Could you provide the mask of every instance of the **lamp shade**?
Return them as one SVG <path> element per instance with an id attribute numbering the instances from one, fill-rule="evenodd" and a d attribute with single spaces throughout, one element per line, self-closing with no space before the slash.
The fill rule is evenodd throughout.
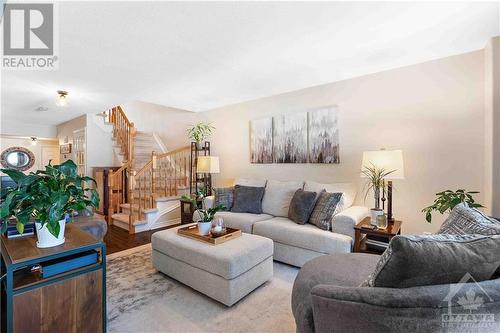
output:
<path id="1" fill-rule="evenodd" d="M 363 153 L 362 168 L 363 169 L 366 167 L 374 166 L 378 168 L 382 168 L 386 171 L 396 170 L 389 175 L 385 178 L 392 179 L 404 179 L 404 170 L 403 155 L 402 150 L 379 150 L 377 151 L 367 151 Z"/>
<path id="2" fill-rule="evenodd" d="M 197 165 L 196 172 L 199 173 L 218 173 L 220 172 L 219 165 L 219 158 L 215 156 L 199 156 L 197 160 Z"/>

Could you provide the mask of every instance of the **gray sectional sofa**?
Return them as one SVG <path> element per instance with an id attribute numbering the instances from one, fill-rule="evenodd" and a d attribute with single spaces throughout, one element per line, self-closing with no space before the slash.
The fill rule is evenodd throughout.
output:
<path id="1" fill-rule="evenodd" d="M 274 241 L 274 259 L 294 266 L 301 267 L 309 260 L 324 255 L 338 253 L 351 253 L 354 240 L 354 226 L 369 214 L 369 209 L 365 207 L 352 205 L 356 194 L 356 186 L 351 183 L 344 183 L 324 184 L 310 181 L 302 182 L 291 181 L 285 182 L 260 180 L 238 179 L 234 184 L 247 186 L 266 187 L 262 203 L 263 214 L 238 213 L 227 211 L 217 213 L 216 217 L 222 217 L 226 226 L 240 229 L 246 233 L 251 233 L 269 238 Z M 294 193 L 299 188 L 309 191 L 320 192 L 324 189 L 328 192 L 343 192 L 343 209 L 332 220 L 331 231 L 322 230 L 311 224 L 300 225 L 287 218 L 289 205 Z M 211 207 L 214 202 L 214 197 L 206 197 L 204 201 L 204 207 Z"/>

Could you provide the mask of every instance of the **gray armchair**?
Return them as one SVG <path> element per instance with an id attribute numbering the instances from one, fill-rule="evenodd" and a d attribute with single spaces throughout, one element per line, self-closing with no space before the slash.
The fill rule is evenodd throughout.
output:
<path id="1" fill-rule="evenodd" d="M 295 281 L 292 294 L 292 309 L 299 333 L 346 332 L 452 332 L 463 331 L 470 322 L 462 314 L 479 314 L 468 331 L 489 332 L 500 332 L 500 279 L 485 281 L 476 283 L 471 280 L 464 284 L 437 285 L 399 289 L 371 287 L 358 287 L 374 269 L 379 257 L 375 255 L 355 253 L 322 256 L 312 260 L 303 266 Z M 466 291 L 475 297 L 462 298 Z M 450 313 L 460 317 L 449 317 Z"/>

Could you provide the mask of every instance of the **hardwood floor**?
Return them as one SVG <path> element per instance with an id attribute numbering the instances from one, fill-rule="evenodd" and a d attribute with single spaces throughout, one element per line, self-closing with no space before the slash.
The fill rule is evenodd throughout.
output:
<path id="1" fill-rule="evenodd" d="M 158 229 L 143 232 L 130 235 L 128 231 L 114 225 L 110 225 L 108 228 L 108 232 L 104 238 L 107 248 L 107 254 L 109 254 L 129 249 L 135 247 L 150 243 L 152 234 L 158 231 L 168 229 L 176 226 L 176 225 Z"/>

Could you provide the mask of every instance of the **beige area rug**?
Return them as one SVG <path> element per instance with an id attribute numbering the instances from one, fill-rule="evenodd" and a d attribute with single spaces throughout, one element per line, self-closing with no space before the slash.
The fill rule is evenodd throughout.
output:
<path id="1" fill-rule="evenodd" d="M 294 279 L 298 272 L 298 268 L 274 262 L 274 278 L 229 308 L 155 270 L 151 263 L 151 249 L 150 244 L 107 256 L 107 293 L 108 329 L 110 333 L 145 332 L 256 332 L 260 333 L 273 332 L 295 332 L 295 325 L 291 309 L 291 292 Z"/>

